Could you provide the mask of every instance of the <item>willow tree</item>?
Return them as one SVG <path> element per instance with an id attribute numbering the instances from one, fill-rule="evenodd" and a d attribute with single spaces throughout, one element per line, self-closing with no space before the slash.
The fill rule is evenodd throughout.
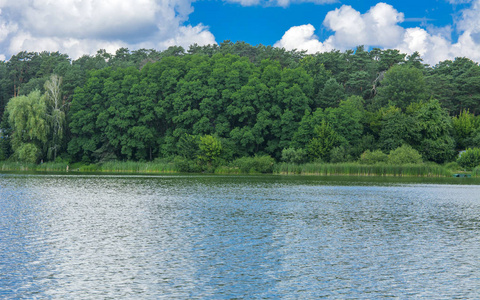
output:
<path id="1" fill-rule="evenodd" d="M 45 99 L 37 89 L 26 96 L 20 96 L 12 98 L 7 104 L 6 109 L 8 116 L 8 120 L 12 129 L 11 140 L 12 147 L 14 157 L 19 160 L 34 163 L 42 158 L 44 146 L 47 141 L 48 130 L 48 126 L 45 118 L 46 114 L 46 108 Z"/>
<path id="2" fill-rule="evenodd" d="M 64 137 L 65 121 L 65 105 L 61 96 L 61 90 L 62 78 L 54 74 L 52 74 L 49 80 L 46 81 L 44 86 L 45 90 L 46 114 L 51 136 L 49 137 L 48 146 L 48 158 L 55 160 L 58 152 L 62 146 Z"/>

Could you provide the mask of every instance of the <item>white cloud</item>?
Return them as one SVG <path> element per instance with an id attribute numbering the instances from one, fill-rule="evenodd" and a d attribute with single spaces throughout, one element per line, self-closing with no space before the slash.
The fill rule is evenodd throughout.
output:
<path id="1" fill-rule="evenodd" d="M 317 37 L 314 34 L 315 28 L 310 24 L 306 25 L 303 25 L 290 28 L 284 35 L 281 40 L 277 42 L 274 46 L 291 50 L 295 49 L 302 50 L 307 50 L 307 53 L 313 54 L 319 52 L 331 51 L 333 48 L 328 40 L 323 43 L 319 41 Z"/>
<path id="2" fill-rule="evenodd" d="M 310 53 L 326 51 L 333 49 L 345 50 L 361 45 L 385 48 L 394 48 L 408 54 L 418 51 L 426 63 L 433 65 L 441 61 L 458 57 L 467 57 L 480 63 L 480 12 L 480 0 L 475 0 L 468 9 L 463 10 L 460 18 L 455 25 L 460 34 L 456 43 L 451 41 L 452 26 L 437 28 L 428 25 L 426 29 L 420 27 L 410 28 L 404 28 L 398 25 L 404 21 L 404 14 L 399 12 L 390 5 L 383 3 L 379 3 L 371 8 L 367 13 L 362 14 L 350 6 L 345 5 L 328 13 L 322 23 L 327 29 L 334 31 L 332 35 L 322 42 L 314 35 L 315 28 L 311 25 L 296 26 L 289 29 L 275 45 L 289 50 L 293 49 L 306 50 Z"/>
<path id="3" fill-rule="evenodd" d="M 324 4 L 328 4 L 337 3 L 340 1 L 338 0 L 224 0 L 225 2 L 236 3 L 237 3 L 243 6 L 254 6 L 258 5 L 269 6 L 274 6 L 287 7 L 291 4 L 305 3 Z"/>
<path id="4" fill-rule="evenodd" d="M 192 42 L 202 45 L 216 43 L 214 36 L 210 33 L 208 28 L 200 24 L 196 26 L 183 26 L 193 9 L 191 5 L 192 0 L 72 0 L 53 1 L 49 0 L 0 0 L 1 21 L 0 26 L 0 51 L 3 55 L 8 56 L 24 50 L 29 51 L 58 51 L 66 53 L 75 58 L 84 54 L 93 54 L 99 49 L 105 49 L 110 52 L 114 52 L 118 47 L 126 47 L 133 49 L 140 47 L 163 49 L 166 45 L 171 45 L 171 41 L 186 47 Z"/>
<path id="5" fill-rule="evenodd" d="M 404 30 L 398 23 L 404 22 L 404 15 L 396 10 L 390 5 L 383 3 L 378 3 L 365 14 L 361 14 L 350 6 L 345 5 L 340 8 L 328 13 L 323 23 L 327 28 L 335 32 L 333 36 L 334 42 L 336 46 L 342 49 L 349 48 L 364 44 L 367 45 L 380 45 L 384 47 L 390 47 L 394 45 L 402 35 Z"/>

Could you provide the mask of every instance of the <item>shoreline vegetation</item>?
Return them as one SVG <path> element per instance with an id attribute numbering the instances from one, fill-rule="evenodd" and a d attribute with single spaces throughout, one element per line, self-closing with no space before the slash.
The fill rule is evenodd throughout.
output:
<path id="1" fill-rule="evenodd" d="M 254 167 L 247 169 L 241 166 L 230 165 L 228 166 L 221 166 L 204 171 L 200 171 L 186 172 L 174 162 L 141 162 L 125 161 L 127 162 L 116 161 L 94 164 L 69 164 L 65 162 L 53 163 L 55 162 L 49 162 L 41 164 L 34 164 L 18 162 L 5 162 L 0 162 L 0 171 L 7 172 L 36 172 L 59 173 L 95 173 L 118 174 L 178 174 L 182 173 L 201 174 L 235 175 L 262 174 L 287 175 L 353 176 L 379 176 L 408 177 L 451 177 L 455 174 L 471 174 L 472 177 L 480 178 L 480 167 L 475 168 L 470 172 L 449 168 L 448 165 L 441 165 L 430 163 L 394 165 L 382 163 L 370 165 L 358 163 L 308 163 L 304 164 L 284 163 L 275 163 L 270 165 L 268 169 L 265 168 L 258 170 Z"/>
<path id="2" fill-rule="evenodd" d="M 456 173 L 462 176 L 480 166 L 480 64 L 465 58 L 444 61 L 435 66 L 425 65 L 418 53 L 408 56 L 392 49 L 365 49 L 361 46 L 344 52 L 334 51 L 311 55 L 301 52 L 228 41 L 216 46 L 172 47 L 164 51 L 119 49 L 114 56 L 101 50 L 94 56 L 87 56 L 74 60 L 60 53 L 38 53 L 22 52 L 0 65 L 0 115 L 0 170 L 58 172 L 244 174 L 400 176 L 448 177 Z"/>

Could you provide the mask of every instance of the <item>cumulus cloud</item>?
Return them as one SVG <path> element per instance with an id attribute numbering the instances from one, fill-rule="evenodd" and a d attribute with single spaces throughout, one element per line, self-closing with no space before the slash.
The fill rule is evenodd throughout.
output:
<path id="1" fill-rule="evenodd" d="M 277 42 L 274 46 L 291 50 L 295 49 L 300 50 L 306 50 L 308 53 L 313 54 L 319 52 L 323 52 L 330 51 L 334 49 L 331 44 L 330 39 L 324 42 L 320 42 L 314 33 L 315 29 L 311 24 L 306 25 L 296 26 L 289 29 L 284 35 L 281 40 Z"/>
<path id="2" fill-rule="evenodd" d="M 81 0 L 64 0 L 60 1 L 42 0 L 2 0 L 0 6 L 0 53 L 7 56 L 22 51 L 59 51 L 67 54 L 74 58 L 84 54 L 93 54 L 99 49 L 105 49 L 109 52 L 113 52 L 120 47 L 127 47 L 133 49 L 141 47 L 150 48 L 163 48 L 174 43 L 178 45 L 188 47 L 192 42 L 202 45 L 215 43 L 215 39 L 207 27 L 200 24 L 196 26 L 187 26 L 183 25 L 192 11 L 191 0 Z"/>
<path id="3" fill-rule="evenodd" d="M 406 53 L 411 54 L 416 51 L 420 53 L 425 62 L 432 65 L 444 60 L 459 57 L 467 57 L 476 61 L 480 61 L 480 6 L 480 0 L 474 0 L 470 7 L 462 11 L 460 19 L 454 25 L 459 32 L 458 42 L 452 42 L 450 38 L 453 29 L 450 25 L 439 29 L 432 26 L 425 28 L 416 27 L 412 28 L 404 28 L 399 25 L 405 20 L 403 13 L 397 11 L 393 6 L 383 3 L 379 3 L 371 8 L 368 12 L 362 14 L 350 6 L 345 5 L 328 13 L 323 21 L 323 25 L 334 33 L 324 41 L 320 41 L 314 34 L 315 28 L 311 25 L 305 25 L 293 27 L 287 31 L 282 38 L 275 45 L 289 50 L 293 49 L 306 50 L 310 53 L 327 51 L 331 49 L 345 50 L 361 45 L 384 48 L 394 48 Z"/>

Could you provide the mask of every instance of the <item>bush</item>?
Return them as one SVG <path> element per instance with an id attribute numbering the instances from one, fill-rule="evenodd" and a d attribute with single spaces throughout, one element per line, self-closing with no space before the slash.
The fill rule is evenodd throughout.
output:
<path id="1" fill-rule="evenodd" d="M 370 151 L 371 150 L 366 150 L 365 152 L 361 154 L 359 161 L 360 163 L 369 165 L 379 163 L 384 163 L 388 161 L 388 155 L 384 153 L 380 150 Z"/>
<path id="2" fill-rule="evenodd" d="M 262 156 L 248 157 L 243 157 L 235 160 L 232 164 L 234 167 L 238 167 L 242 173 L 272 173 L 275 162 L 273 158 L 267 155 Z"/>
<path id="3" fill-rule="evenodd" d="M 33 143 L 22 143 L 16 150 L 14 154 L 15 154 L 15 158 L 19 160 L 20 161 L 30 163 L 36 163 L 39 159 L 39 157 L 41 152 L 39 148 Z"/>
<path id="4" fill-rule="evenodd" d="M 187 158 L 182 157 L 178 156 L 174 159 L 175 168 L 180 172 L 185 173 L 194 173 L 203 172 L 202 168 L 196 161 L 187 159 Z"/>
<path id="5" fill-rule="evenodd" d="M 388 163 L 396 165 L 409 164 L 418 164 L 422 163 L 422 158 L 421 154 L 410 146 L 408 145 L 404 145 L 394 150 L 392 150 L 388 156 Z"/>
<path id="6" fill-rule="evenodd" d="M 345 147 L 341 146 L 339 147 L 334 147 L 330 152 L 330 162 L 333 163 L 342 163 L 347 162 L 351 160 L 351 156 L 347 154 Z"/>
<path id="7" fill-rule="evenodd" d="M 457 171 L 462 169 L 462 167 L 456 162 L 449 162 L 444 165 L 445 168 L 452 171 Z"/>
<path id="8" fill-rule="evenodd" d="M 282 150 L 282 156 L 281 160 L 288 163 L 294 163 L 298 164 L 305 163 L 307 160 L 307 154 L 305 150 L 301 148 L 297 149 L 291 147 Z"/>
<path id="9" fill-rule="evenodd" d="M 465 152 L 461 153 L 460 157 L 457 159 L 457 163 L 464 168 L 470 170 L 480 165 L 480 148 L 470 148 L 465 151 Z"/>

